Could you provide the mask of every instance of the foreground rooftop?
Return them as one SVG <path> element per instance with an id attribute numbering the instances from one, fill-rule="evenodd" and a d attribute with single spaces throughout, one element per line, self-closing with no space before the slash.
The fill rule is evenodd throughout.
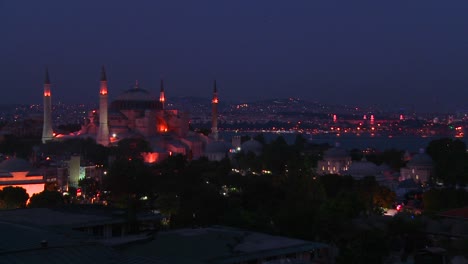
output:
<path id="1" fill-rule="evenodd" d="M 312 255 L 316 257 L 329 247 L 325 244 L 271 235 L 226 227 L 216 226 L 209 228 L 187 229 L 183 229 L 158 233 L 155 239 L 149 243 L 132 245 L 123 249 L 124 254 L 150 257 L 156 257 L 164 259 L 169 263 L 185 263 L 189 264 L 208 263 L 230 264 L 233 263 L 245 263 L 256 260 L 278 260 L 284 258 L 288 258 L 295 262 L 287 262 L 289 263 L 307 263 L 300 260 L 307 257 L 303 254 Z"/>

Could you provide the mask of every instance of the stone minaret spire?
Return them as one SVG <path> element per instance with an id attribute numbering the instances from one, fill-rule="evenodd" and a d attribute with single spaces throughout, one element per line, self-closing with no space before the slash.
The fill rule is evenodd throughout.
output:
<path id="1" fill-rule="evenodd" d="M 50 87 L 51 87 L 48 70 L 46 67 L 45 79 L 44 84 L 44 99 L 43 97 L 44 108 L 43 112 L 44 112 L 43 124 L 42 143 L 45 143 L 53 138 L 52 120 L 51 103 L 51 91 Z"/>
<path id="2" fill-rule="evenodd" d="M 166 108 L 165 107 L 165 94 L 163 81 L 161 78 L 160 87 L 160 95 L 159 100 L 162 106 L 162 109 Z"/>
<path id="3" fill-rule="evenodd" d="M 100 94 L 99 99 L 100 97 L 99 110 L 99 127 L 97 137 L 97 143 L 105 146 L 109 146 L 109 138 L 108 115 L 108 86 L 107 79 L 104 66 L 102 66 L 101 74 L 100 87 Z"/>
<path id="4" fill-rule="evenodd" d="M 214 82 L 213 96 L 212 103 L 212 126 L 211 130 L 213 138 L 216 140 L 218 140 L 218 122 L 217 118 L 218 114 L 218 101 L 219 103 L 218 97 L 216 83 L 216 79 Z"/>

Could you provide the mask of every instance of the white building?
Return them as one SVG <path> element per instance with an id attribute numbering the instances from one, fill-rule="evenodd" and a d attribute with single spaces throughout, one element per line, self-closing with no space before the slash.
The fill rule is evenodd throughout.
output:
<path id="1" fill-rule="evenodd" d="M 346 175 L 350 165 L 351 165 L 351 157 L 346 150 L 342 148 L 337 144 L 335 148 L 328 149 L 324 154 L 323 160 L 319 161 L 318 160 L 317 171 L 318 175 L 331 174 Z"/>
<path id="2" fill-rule="evenodd" d="M 419 153 L 412 157 L 412 159 L 407 163 L 406 167 L 401 168 L 400 175 L 400 181 L 411 179 L 416 182 L 422 184 L 426 184 L 430 180 L 433 175 L 434 167 L 433 160 L 428 154 L 424 153 L 424 149 L 421 149 Z"/>

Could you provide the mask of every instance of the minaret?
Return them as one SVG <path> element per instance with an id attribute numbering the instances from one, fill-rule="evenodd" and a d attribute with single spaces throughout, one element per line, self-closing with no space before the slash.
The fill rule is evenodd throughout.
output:
<path id="1" fill-rule="evenodd" d="M 161 78 L 160 89 L 160 96 L 159 100 L 162 106 L 163 111 L 165 107 L 165 94 L 163 81 Z"/>
<path id="2" fill-rule="evenodd" d="M 97 143 L 105 146 L 109 146 L 109 138 L 108 115 L 108 87 L 106 75 L 104 65 L 101 72 L 100 88 L 99 119 L 99 127 L 97 137 Z"/>
<path id="3" fill-rule="evenodd" d="M 214 86 L 212 104 L 212 126 L 211 130 L 213 138 L 216 140 L 218 140 L 218 119 L 217 121 L 218 111 L 217 107 L 218 105 L 218 97 L 217 93 L 216 80 L 214 82 Z"/>
<path id="4" fill-rule="evenodd" d="M 44 104 L 44 108 L 43 112 L 44 112 L 43 124 L 42 143 L 46 143 L 48 141 L 52 140 L 53 136 L 52 123 L 51 102 L 51 91 L 50 87 L 51 87 L 48 70 L 46 67 L 46 69 L 44 87 L 44 98 L 43 102 Z"/>

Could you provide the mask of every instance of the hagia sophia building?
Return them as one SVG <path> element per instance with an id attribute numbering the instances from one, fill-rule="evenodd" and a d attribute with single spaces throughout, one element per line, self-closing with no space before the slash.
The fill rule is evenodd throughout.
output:
<path id="1" fill-rule="evenodd" d="M 66 135 L 53 133 L 52 122 L 51 85 L 47 69 L 44 84 L 44 112 L 42 140 L 43 144 L 50 140 L 55 140 L 79 137 L 95 139 L 98 144 L 105 146 L 115 145 L 120 140 L 126 138 L 143 138 L 149 142 L 153 152 L 142 153 L 146 162 L 151 163 L 161 161 L 170 155 L 181 154 L 191 159 L 196 159 L 205 156 L 212 160 L 219 160 L 227 156 L 231 144 L 218 140 L 217 116 L 219 99 L 217 93 L 216 80 L 214 83 L 212 103 L 212 123 L 211 134 L 207 136 L 189 130 L 189 114 L 182 111 L 165 109 L 166 100 L 163 80 L 161 83 L 159 99 L 148 91 L 139 87 L 137 81 L 134 87 L 125 91 L 109 103 L 107 75 L 103 66 L 100 80 L 99 101 L 99 109 L 91 111 L 86 120 L 79 131 Z"/>

